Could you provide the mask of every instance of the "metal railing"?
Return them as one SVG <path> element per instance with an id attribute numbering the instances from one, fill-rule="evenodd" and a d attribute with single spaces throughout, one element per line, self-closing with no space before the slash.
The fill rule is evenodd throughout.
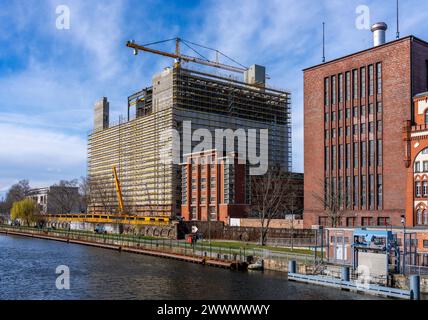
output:
<path id="1" fill-rule="evenodd" d="M 199 242 L 191 244 L 182 240 L 176 240 L 124 234 L 98 234 L 91 231 L 70 230 L 47 228 L 39 228 L 20 226 L 0 225 L 0 231 L 7 232 L 19 232 L 31 235 L 36 235 L 60 238 L 63 240 L 72 240 L 126 248 L 148 250 L 194 257 L 207 258 L 231 262 L 242 261 L 252 262 L 250 260 L 264 259 L 266 269 L 282 270 L 285 271 L 290 260 L 296 260 L 300 263 L 309 265 L 315 263 L 316 257 L 312 254 L 284 252 L 266 249 L 248 246 L 244 243 L 240 246 L 217 245 L 207 241 Z"/>

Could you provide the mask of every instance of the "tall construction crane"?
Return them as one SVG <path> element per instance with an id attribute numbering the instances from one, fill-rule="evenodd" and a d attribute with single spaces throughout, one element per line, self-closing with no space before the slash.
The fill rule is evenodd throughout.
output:
<path id="1" fill-rule="evenodd" d="M 187 62 L 191 62 L 226 70 L 237 73 L 244 73 L 249 69 L 238 62 L 234 60 L 218 50 L 199 45 L 185 40 L 180 38 L 174 38 L 143 45 L 139 45 L 133 40 L 127 42 L 126 46 L 134 49 L 134 55 L 137 55 L 139 51 L 143 51 L 168 57 L 175 59 L 178 64 L 182 61 Z M 172 53 L 150 48 L 147 46 L 166 42 L 175 40 L 175 53 Z M 217 61 L 211 61 L 203 56 L 198 51 L 191 47 L 192 45 L 198 46 L 215 52 Z M 181 43 L 182 43 L 199 55 L 201 58 L 181 54 Z M 239 65 L 239 67 L 223 64 L 219 62 L 219 54 L 227 58 L 233 62 Z"/>

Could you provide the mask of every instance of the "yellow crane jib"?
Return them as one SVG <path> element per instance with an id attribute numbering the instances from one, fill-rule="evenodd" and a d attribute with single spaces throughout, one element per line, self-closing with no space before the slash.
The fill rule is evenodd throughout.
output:
<path id="1" fill-rule="evenodd" d="M 117 173 L 116 167 L 114 165 L 112 168 L 115 182 L 115 186 L 119 204 L 119 209 L 120 213 L 123 213 L 124 211 L 124 204 L 123 199 L 122 192 L 119 179 Z"/>

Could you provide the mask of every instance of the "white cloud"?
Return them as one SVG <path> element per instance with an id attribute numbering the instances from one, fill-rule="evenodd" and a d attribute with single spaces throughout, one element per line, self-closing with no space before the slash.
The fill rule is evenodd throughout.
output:
<path id="1" fill-rule="evenodd" d="M 69 166 L 80 165 L 86 161 L 86 141 L 77 136 L 71 136 L 56 132 L 47 130 L 24 127 L 0 123 L 1 140 L 0 141 L 0 159 L 2 166 L 13 165 L 23 165 L 30 169 L 33 166 L 49 168 L 60 168 L 60 166 Z"/>

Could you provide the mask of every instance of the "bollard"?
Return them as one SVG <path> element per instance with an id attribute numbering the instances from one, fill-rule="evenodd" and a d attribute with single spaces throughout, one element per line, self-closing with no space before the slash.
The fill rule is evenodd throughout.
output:
<path id="1" fill-rule="evenodd" d="M 350 268 L 347 266 L 342 266 L 342 274 L 341 279 L 342 281 L 346 281 L 349 282 L 350 280 Z"/>
<path id="2" fill-rule="evenodd" d="M 288 273 L 296 273 L 296 262 L 295 260 L 291 260 L 290 262 L 289 260 L 288 269 Z"/>
<path id="3" fill-rule="evenodd" d="M 411 300 L 420 300 L 420 276 L 418 275 L 413 275 L 411 276 L 410 277 L 410 296 Z"/>

